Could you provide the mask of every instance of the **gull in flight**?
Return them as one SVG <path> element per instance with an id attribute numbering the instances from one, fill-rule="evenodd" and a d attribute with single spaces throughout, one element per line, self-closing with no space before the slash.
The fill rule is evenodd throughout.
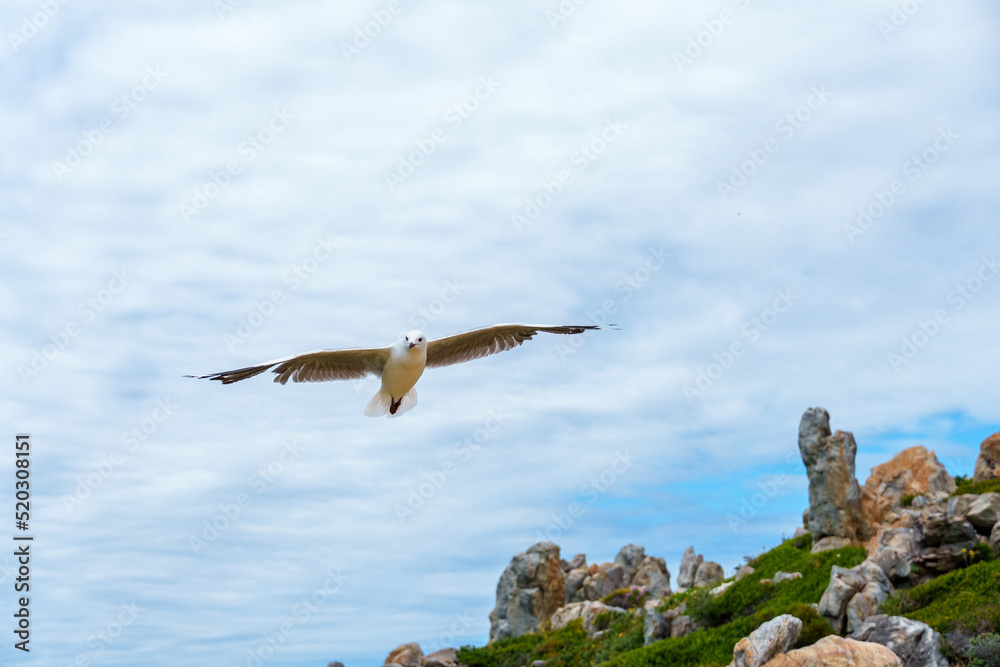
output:
<path id="1" fill-rule="evenodd" d="M 414 386 L 426 367 L 446 366 L 476 359 L 515 348 L 540 332 L 556 334 L 580 334 L 587 330 L 598 330 L 606 327 L 591 325 L 556 326 L 521 324 L 500 324 L 429 341 L 419 330 L 412 330 L 388 347 L 362 349 L 320 350 L 244 368 L 201 376 L 185 376 L 220 381 L 226 385 L 255 376 L 271 369 L 275 375 L 274 381 L 284 384 L 290 379 L 294 382 L 312 382 L 366 378 L 369 374 L 381 377 L 381 388 L 370 400 L 364 412 L 366 416 L 375 417 L 386 415 L 396 417 L 413 408 L 418 401 Z"/>

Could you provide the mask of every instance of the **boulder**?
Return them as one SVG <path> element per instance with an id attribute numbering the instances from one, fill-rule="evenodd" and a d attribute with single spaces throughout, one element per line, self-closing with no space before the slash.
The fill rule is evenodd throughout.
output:
<path id="1" fill-rule="evenodd" d="M 793 538 L 798 538 L 810 534 L 807 528 L 801 526 L 797 526 L 793 534 Z"/>
<path id="2" fill-rule="evenodd" d="M 670 634 L 671 638 L 677 638 L 685 636 L 690 633 L 700 629 L 700 625 L 691 617 L 687 615 L 680 615 L 672 620 Z"/>
<path id="3" fill-rule="evenodd" d="M 409 643 L 398 646 L 390 652 L 385 661 L 386 665 L 392 664 L 401 665 L 404 667 L 421 667 L 421 660 L 425 657 L 418 643 Z"/>
<path id="4" fill-rule="evenodd" d="M 914 446 L 899 452 L 889 461 L 871 469 L 871 474 L 865 483 L 865 487 L 876 496 L 889 497 L 898 502 L 904 495 L 951 494 L 957 488 L 954 479 L 937 459 L 935 453 L 922 446 Z"/>
<path id="5" fill-rule="evenodd" d="M 848 538 L 833 536 L 827 536 L 814 543 L 811 550 L 812 553 L 819 553 L 824 551 L 842 548 L 853 545 L 853 540 Z"/>
<path id="6" fill-rule="evenodd" d="M 703 556 L 695 554 L 694 546 L 690 546 L 683 554 L 678 574 L 677 585 L 678 585 L 677 592 L 683 592 L 693 587 L 696 573 L 703 560 Z"/>
<path id="7" fill-rule="evenodd" d="M 991 534 L 989 540 L 989 545 L 994 549 L 1000 549 L 1000 520 L 992 529 Z"/>
<path id="8" fill-rule="evenodd" d="M 972 502 L 979 498 L 979 494 L 961 494 L 961 495 L 950 497 L 947 502 L 946 511 L 946 516 L 950 517 L 954 516 L 964 519 Z"/>
<path id="9" fill-rule="evenodd" d="M 699 565 L 695 576 L 694 587 L 699 588 L 704 588 L 713 587 L 723 581 L 724 577 L 724 571 L 721 565 L 717 563 L 709 561 L 704 561 Z"/>
<path id="10" fill-rule="evenodd" d="M 568 567 L 564 569 L 568 572 L 577 569 L 583 568 L 587 567 L 585 554 L 576 554 L 568 563 Z"/>
<path id="11" fill-rule="evenodd" d="M 575 602 L 584 600 L 584 583 L 589 574 L 588 568 L 580 567 L 569 571 L 566 575 L 565 584 L 565 593 L 567 602 Z"/>
<path id="12" fill-rule="evenodd" d="M 577 619 L 582 619 L 583 629 L 592 637 L 597 631 L 594 626 L 596 619 L 599 614 L 608 612 L 627 613 L 625 609 L 609 606 L 599 601 L 586 601 L 567 604 L 554 612 L 550 620 L 550 626 L 552 630 L 558 630 L 564 628 L 570 622 Z"/>
<path id="13" fill-rule="evenodd" d="M 631 581 L 631 585 L 647 588 L 650 596 L 654 598 L 661 598 L 671 595 L 670 580 L 670 574 L 663 558 L 649 556 L 645 556 L 639 565 Z"/>
<path id="14" fill-rule="evenodd" d="M 887 647 L 897 655 L 904 667 L 948 667 L 948 661 L 941 655 L 940 648 L 941 636 L 929 626 L 921 622 L 903 617 L 880 614 L 870 616 L 853 631 L 851 637 L 861 641 L 877 643 Z"/>
<path id="15" fill-rule="evenodd" d="M 614 565 L 621 567 L 623 571 L 623 578 L 624 586 L 628 586 L 637 572 L 640 565 L 645 558 L 644 546 L 629 544 L 621 548 L 613 561 Z"/>
<path id="16" fill-rule="evenodd" d="M 943 573 L 962 567 L 967 564 L 967 552 L 975 548 L 977 542 L 975 530 L 970 522 L 958 517 L 948 517 L 943 510 L 930 508 L 921 514 L 915 526 L 919 550 L 916 560 L 917 564 L 932 572 Z"/>
<path id="17" fill-rule="evenodd" d="M 892 582 L 899 582 L 910 579 L 911 574 L 911 566 L 915 563 L 917 551 L 917 544 L 915 531 L 910 528 L 896 527 L 881 527 L 878 532 L 866 545 L 867 559 L 879 565 Z"/>
<path id="18" fill-rule="evenodd" d="M 821 408 L 810 408 L 803 414 L 799 429 L 799 450 L 806 469 L 809 482 L 809 512 L 808 529 L 816 542 L 830 535 L 853 540 L 867 538 L 867 526 L 861 511 L 859 486 L 855 477 L 855 458 L 857 446 L 852 433 L 839 431 L 831 433 L 829 425 L 829 414 Z"/>
<path id="19" fill-rule="evenodd" d="M 851 631 L 867 617 L 876 613 L 879 605 L 895 590 L 882 568 L 868 560 L 853 568 L 849 569 L 834 565 L 832 569 L 830 583 L 821 598 L 818 608 L 818 613 L 828 619 L 836 632 L 843 634 Z"/>
<path id="20" fill-rule="evenodd" d="M 738 581 L 747 576 L 754 573 L 754 568 L 749 565 L 744 565 L 739 568 L 736 572 L 734 578 L 735 581 Z"/>
<path id="21" fill-rule="evenodd" d="M 965 515 L 965 519 L 973 525 L 977 532 L 988 535 L 993 526 L 1000 520 L 1000 494 L 996 493 L 986 493 L 981 495 L 975 500 L 970 503 Z"/>
<path id="22" fill-rule="evenodd" d="M 787 572 L 779 571 L 775 573 L 772 579 L 773 583 L 776 584 L 785 581 L 795 579 L 801 579 L 803 575 L 799 572 Z"/>
<path id="23" fill-rule="evenodd" d="M 529 548 L 526 552 L 516 555 L 500 577 L 497 588 L 497 605 L 490 614 L 490 641 L 519 636 L 543 626 L 557 609 L 565 604 L 565 574 L 560 566 L 559 547 L 551 542 L 540 542 Z"/>
<path id="24" fill-rule="evenodd" d="M 732 586 L 736 582 L 730 581 L 719 584 L 719 585 L 714 588 L 710 589 L 709 593 L 713 596 L 717 597 L 721 595 Z"/>
<path id="25" fill-rule="evenodd" d="M 661 599 L 654 599 L 646 602 L 644 609 L 645 614 L 644 619 L 644 646 L 647 646 L 655 642 L 670 636 L 670 623 L 672 619 L 656 611 L 656 607 L 664 600 Z"/>
<path id="26" fill-rule="evenodd" d="M 626 587 L 625 573 L 623 567 L 610 563 L 604 563 L 600 565 L 592 565 L 589 569 L 590 574 L 583 581 L 583 600 L 599 600 L 616 590 Z"/>
<path id="27" fill-rule="evenodd" d="M 879 644 L 834 636 L 826 636 L 811 646 L 793 650 L 778 656 L 765 663 L 765 667 L 902 667 L 900 660 L 890 649 Z"/>
<path id="28" fill-rule="evenodd" d="M 1000 477 L 1000 431 L 986 438 L 981 444 L 980 453 L 977 459 L 974 470 L 973 481 L 981 481 Z"/>
<path id="29" fill-rule="evenodd" d="M 458 667 L 459 663 L 457 657 L 457 649 L 453 648 L 444 648 L 427 655 L 423 659 L 421 663 L 421 667 Z"/>
<path id="30" fill-rule="evenodd" d="M 787 652 L 797 641 L 802 627 L 802 622 L 794 616 L 785 613 L 761 625 L 748 636 L 740 640 L 733 649 L 734 657 L 730 667 L 760 667 L 776 655 Z"/>

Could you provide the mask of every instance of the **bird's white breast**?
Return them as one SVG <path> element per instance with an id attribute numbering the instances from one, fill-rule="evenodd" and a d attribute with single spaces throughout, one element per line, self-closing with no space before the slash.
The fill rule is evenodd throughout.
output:
<path id="1" fill-rule="evenodd" d="M 382 388 L 392 396 L 398 399 L 413 387 L 422 374 L 426 363 L 426 347 L 415 347 L 410 349 L 393 346 L 390 356 L 382 372 Z"/>

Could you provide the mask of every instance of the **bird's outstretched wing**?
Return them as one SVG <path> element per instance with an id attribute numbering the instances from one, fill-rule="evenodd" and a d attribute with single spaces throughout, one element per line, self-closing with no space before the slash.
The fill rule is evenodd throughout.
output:
<path id="1" fill-rule="evenodd" d="M 335 380 L 362 379 L 371 374 L 380 376 L 390 354 L 390 347 L 367 349 L 327 350 L 316 351 L 240 369 L 200 376 L 186 376 L 220 381 L 224 384 L 228 384 L 252 377 L 271 369 L 275 374 L 274 381 L 284 384 L 290 379 L 294 382 L 314 382 Z"/>
<path id="2" fill-rule="evenodd" d="M 603 328 L 595 325 L 575 325 L 559 326 L 520 324 L 501 324 L 453 335 L 428 342 L 426 366 L 431 367 L 445 366 L 472 360 L 515 348 L 539 332 L 558 334 L 578 334 L 588 330 L 595 330 Z"/>

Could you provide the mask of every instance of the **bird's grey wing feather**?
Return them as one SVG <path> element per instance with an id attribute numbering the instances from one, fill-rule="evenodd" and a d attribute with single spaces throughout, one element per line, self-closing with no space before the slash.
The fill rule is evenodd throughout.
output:
<path id="1" fill-rule="evenodd" d="M 445 366 L 480 358 L 515 348 L 531 338 L 539 332 L 558 334 L 577 334 L 602 327 L 592 325 L 573 325 L 561 326 L 518 324 L 502 324 L 461 333 L 428 342 L 426 367 Z"/>
<path id="2" fill-rule="evenodd" d="M 370 374 L 380 376 L 389 356 L 389 348 L 335 350 L 326 350 L 316 351 L 240 369 L 200 376 L 188 376 L 221 381 L 225 385 L 252 377 L 271 369 L 275 374 L 274 381 L 284 384 L 290 379 L 294 382 L 314 382 L 335 380 L 362 379 Z"/>

